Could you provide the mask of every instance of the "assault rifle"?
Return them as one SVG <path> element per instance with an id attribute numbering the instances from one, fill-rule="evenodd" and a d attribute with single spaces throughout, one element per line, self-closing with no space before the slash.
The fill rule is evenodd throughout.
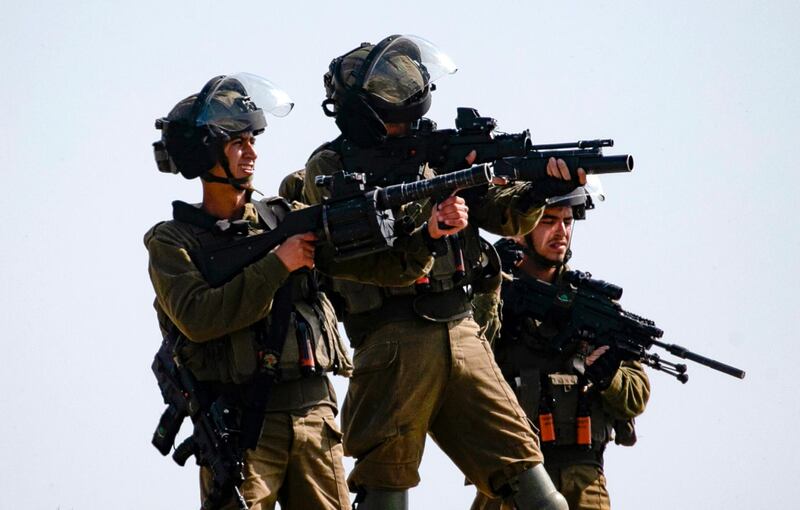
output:
<path id="1" fill-rule="evenodd" d="M 474 163 L 495 163 L 495 175 L 513 180 L 536 181 L 546 177 L 546 164 L 550 157 L 563 158 L 570 169 L 584 168 L 588 174 L 631 172 L 633 168 L 633 159 L 631 155 L 604 156 L 601 148 L 613 146 L 613 140 L 607 139 L 533 146 L 529 130 L 512 134 L 496 133 L 497 121 L 489 117 L 481 117 L 474 108 L 457 108 L 456 129 L 436 129 L 436 123 L 426 118 L 420 119 L 408 135 L 388 138 L 378 145 L 364 148 L 347 139 L 341 139 L 338 147 L 345 171 L 365 174 L 365 183 L 370 186 L 383 186 L 421 179 L 424 165 L 428 165 L 442 173 L 467 168 L 466 157 L 473 150 L 477 151 Z"/>
<path id="2" fill-rule="evenodd" d="M 655 346 L 663 348 L 673 355 L 699 363 L 713 369 L 741 379 L 745 377 L 744 371 L 692 352 L 682 346 L 660 342 L 663 332 L 653 321 L 623 310 L 617 301 L 624 291 L 621 287 L 599 280 L 592 279 L 591 274 L 578 271 L 567 271 L 562 276 L 561 284 L 555 285 L 521 274 L 516 275 L 513 281 L 504 283 L 504 294 L 510 290 L 512 297 L 504 298 L 504 308 L 507 315 L 531 317 L 553 326 L 545 329 L 553 334 L 548 339 L 552 347 L 560 351 L 573 343 L 575 338 L 586 339 L 595 345 L 608 345 L 621 351 L 623 359 L 638 360 L 644 364 L 673 376 L 683 383 L 688 381 L 687 367 L 661 358 L 658 354 L 645 352 Z"/>
<path id="3" fill-rule="evenodd" d="M 193 423 L 193 433 L 176 448 L 171 458 L 182 467 L 191 455 L 195 456 L 197 464 L 208 468 L 212 476 L 212 486 L 201 506 L 201 510 L 216 510 L 228 502 L 232 495 L 240 510 L 247 510 L 247 505 L 239 489 L 243 481 L 244 453 L 236 420 L 238 415 L 234 407 L 226 405 L 224 400 L 204 393 L 188 368 L 176 362 L 173 356 L 175 340 L 173 335 L 168 335 L 155 357 L 152 368 L 158 382 L 165 403 L 168 407 L 162 415 L 151 442 L 164 456 L 168 455 L 185 418 L 190 416 Z"/>
<path id="4" fill-rule="evenodd" d="M 317 184 L 330 188 L 332 197 L 317 205 L 290 212 L 274 230 L 261 234 L 224 241 L 219 244 L 190 250 L 190 256 L 209 284 L 215 287 L 220 286 L 291 236 L 307 232 L 315 232 L 321 241 L 334 246 L 336 260 L 343 260 L 389 249 L 398 235 L 408 234 L 414 226 L 404 221 L 394 219 L 392 209 L 410 202 L 428 198 L 440 202 L 454 191 L 487 184 L 492 180 L 492 169 L 487 165 L 477 165 L 467 169 L 420 181 L 365 190 L 366 180 L 364 175 L 340 172 L 330 176 L 318 176 Z"/>

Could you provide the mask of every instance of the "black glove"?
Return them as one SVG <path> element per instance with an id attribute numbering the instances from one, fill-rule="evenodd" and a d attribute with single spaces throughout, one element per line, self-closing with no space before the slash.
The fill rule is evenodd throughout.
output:
<path id="1" fill-rule="evenodd" d="M 585 363 L 585 376 L 601 391 L 607 389 L 620 366 L 622 360 L 617 349 L 612 348 L 609 346 L 602 346 L 592 351 L 586 358 Z"/>

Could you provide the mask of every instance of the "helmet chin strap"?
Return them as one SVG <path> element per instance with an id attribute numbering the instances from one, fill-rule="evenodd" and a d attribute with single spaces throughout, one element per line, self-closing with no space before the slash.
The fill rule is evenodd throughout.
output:
<path id="1" fill-rule="evenodd" d="M 234 177 L 230 168 L 228 160 L 223 151 L 220 150 L 218 156 L 219 163 L 226 175 L 225 178 L 212 174 L 210 170 L 200 176 L 204 181 L 214 183 L 228 184 L 237 190 L 247 192 L 249 197 L 253 192 L 256 192 L 263 196 L 263 193 L 252 187 L 252 176 L 237 178 Z"/>

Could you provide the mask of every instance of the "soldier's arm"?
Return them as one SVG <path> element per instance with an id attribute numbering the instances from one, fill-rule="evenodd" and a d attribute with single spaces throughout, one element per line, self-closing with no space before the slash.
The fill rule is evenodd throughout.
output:
<path id="1" fill-rule="evenodd" d="M 420 277 L 429 271 L 433 263 L 433 257 L 424 241 L 422 227 L 418 227 L 409 235 L 396 238 L 393 249 L 376 254 L 338 262 L 334 261 L 332 248 L 324 246 L 317 250 L 315 261 L 319 270 L 332 277 L 380 286 L 407 286 L 412 284 Z M 317 175 L 330 175 L 341 170 L 341 161 L 333 151 L 323 150 L 312 156 L 307 163 L 303 191 L 304 201 L 309 204 L 319 204 L 327 194 L 327 190 L 319 187 L 314 182 Z"/>
<path id="2" fill-rule="evenodd" d="M 475 191 L 467 191 L 463 193 L 469 206 L 470 223 L 490 232 L 502 236 L 514 236 L 523 235 L 531 231 L 539 220 L 543 212 L 543 207 L 527 207 L 523 205 L 528 200 L 524 199 L 530 190 L 531 183 L 515 183 L 507 186 L 491 186 L 482 193 Z"/>
<path id="3" fill-rule="evenodd" d="M 205 342 L 246 327 L 267 316 L 271 308 L 274 294 L 287 278 L 290 273 L 274 253 L 270 253 L 260 260 L 250 265 L 224 285 L 214 288 L 208 284 L 192 261 L 188 253 L 185 240 L 177 233 L 163 225 L 155 228 L 144 238 L 149 254 L 149 272 L 159 305 L 187 338 L 195 342 Z"/>
<path id="4" fill-rule="evenodd" d="M 642 366 L 639 362 L 627 361 L 622 363 L 607 389 L 601 392 L 604 407 L 617 419 L 626 419 L 633 418 L 643 413 L 650 395 L 650 386 L 649 379 Z"/>

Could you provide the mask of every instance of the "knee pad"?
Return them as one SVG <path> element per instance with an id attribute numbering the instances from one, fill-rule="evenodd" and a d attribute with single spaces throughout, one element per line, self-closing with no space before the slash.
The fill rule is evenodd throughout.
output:
<path id="1" fill-rule="evenodd" d="M 538 463 L 537 465 L 521 473 L 509 482 L 512 498 L 518 510 L 569 510 L 568 504 L 563 496 L 558 492 L 543 465 Z"/>
<path id="2" fill-rule="evenodd" d="M 353 510 L 408 510 L 408 494 L 407 490 L 392 491 L 367 488 L 362 488 L 358 490 L 357 495 L 353 503 Z"/>

